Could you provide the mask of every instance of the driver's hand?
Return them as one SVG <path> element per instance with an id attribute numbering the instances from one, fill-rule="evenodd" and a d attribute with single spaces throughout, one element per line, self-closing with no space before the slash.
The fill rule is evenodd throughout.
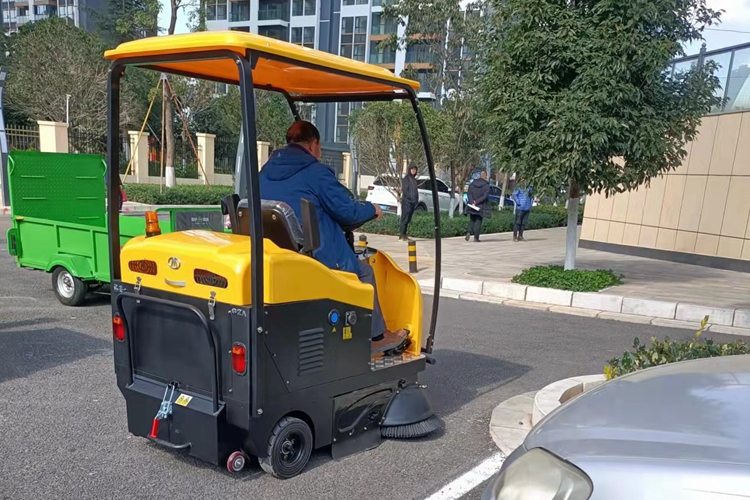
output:
<path id="1" fill-rule="evenodd" d="M 382 218 L 382 214 L 383 214 L 381 207 L 379 205 L 373 204 L 376 214 L 375 220 L 378 220 Z"/>

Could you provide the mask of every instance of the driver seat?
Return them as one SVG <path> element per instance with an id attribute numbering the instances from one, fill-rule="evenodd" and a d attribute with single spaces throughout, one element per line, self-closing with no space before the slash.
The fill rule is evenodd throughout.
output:
<path id="1" fill-rule="evenodd" d="M 280 248 L 310 255 L 319 247 L 319 232 L 316 213 L 313 203 L 305 199 L 301 200 L 303 224 L 301 224 L 292 208 L 286 203 L 274 200 L 261 200 L 261 212 L 262 228 L 264 237 L 271 240 Z M 222 200 L 222 213 L 229 216 L 233 234 L 250 236 L 250 218 L 247 199 L 241 199 L 235 194 Z"/>

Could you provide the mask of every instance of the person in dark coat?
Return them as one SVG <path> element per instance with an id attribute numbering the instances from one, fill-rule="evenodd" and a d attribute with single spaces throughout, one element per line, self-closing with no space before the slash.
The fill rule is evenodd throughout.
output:
<path id="1" fill-rule="evenodd" d="M 469 187 L 467 195 L 469 204 L 478 207 L 478 211 L 468 206 L 468 212 L 470 216 L 470 220 L 467 232 L 465 238 L 467 242 L 473 234 L 475 242 L 479 242 L 483 218 L 490 218 L 492 209 L 489 200 L 490 186 L 487 180 L 487 175 L 486 171 L 482 171 L 479 178 L 475 179 Z"/>
<path id="2" fill-rule="evenodd" d="M 414 212 L 418 204 L 419 196 L 417 182 L 416 178 L 418 170 L 416 166 L 412 164 L 407 173 L 402 180 L 401 218 L 400 227 L 400 234 L 399 239 L 403 241 L 408 239 L 406 235 Z"/>
<path id="3" fill-rule="evenodd" d="M 372 285 L 375 289 L 372 319 L 372 333 L 373 347 L 377 349 L 380 343 L 392 343 L 394 338 L 406 337 L 408 331 L 388 332 L 378 297 L 373 268 L 365 261 L 359 260 L 346 240 L 342 225 L 355 225 L 381 216 L 382 212 L 379 206 L 368 203 L 361 203 L 351 198 L 347 189 L 339 182 L 333 168 L 318 161 L 322 154 L 319 130 L 309 122 L 300 120 L 295 122 L 287 131 L 287 146 L 273 152 L 259 174 L 261 198 L 287 203 L 301 221 L 301 198 L 313 201 L 317 214 L 320 236 L 320 248 L 313 253 L 315 259 L 332 269 L 356 274 L 362 282 Z"/>

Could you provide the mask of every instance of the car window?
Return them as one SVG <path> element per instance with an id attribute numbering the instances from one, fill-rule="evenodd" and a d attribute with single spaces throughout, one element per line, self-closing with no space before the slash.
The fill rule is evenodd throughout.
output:
<path id="1" fill-rule="evenodd" d="M 431 190 L 430 180 L 428 179 L 421 179 L 423 180 L 418 180 L 418 189 Z"/>
<path id="2" fill-rule="evenodd" d="M 447 193 L 451 191 L 450 190 L 449 188 L 443 181 L 437 180 L 437 187 L 439 192 Z"/>

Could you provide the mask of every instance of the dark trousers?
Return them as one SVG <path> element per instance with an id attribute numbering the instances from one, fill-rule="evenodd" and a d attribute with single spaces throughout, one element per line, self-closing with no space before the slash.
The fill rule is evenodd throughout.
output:
<path id="1" fill-rule="evenodd" d="M 372 319 L 371 338 L 382 335 L 386 330 L 386 326 L 381 307 L 379 302 L 376 283 L 374 275 L 374 271 L 370 264 L 365 261 L 360 260 L 359 262 L 358 277 L 361 282 L 372 285 L 374 289 L 374 301 L 372 315 Z"/>
<path id="2" fill-rule="evenodd" d="M 407 235 L 408 226 L 412 219 L 413 214 L 416 209 L 417 204 L 413 202 L 402 200 L 401 207 L 402 210 L 400 226 L 400 235 Z"/>
<path id="3" fill-rule="evenodd" d="M 470 214 L 470 218 L 467 235 L 473 235 L 475 240 L 479 240 L 483 220 L 481 215 L 475 214 Z"/>
<path id="4" fill-rule="evenodd" d="M 513 233 L 513 237 L 523 237 L 524 228 L 528 220 L 530 210 L 516 210 L 514 228 Z"/>

